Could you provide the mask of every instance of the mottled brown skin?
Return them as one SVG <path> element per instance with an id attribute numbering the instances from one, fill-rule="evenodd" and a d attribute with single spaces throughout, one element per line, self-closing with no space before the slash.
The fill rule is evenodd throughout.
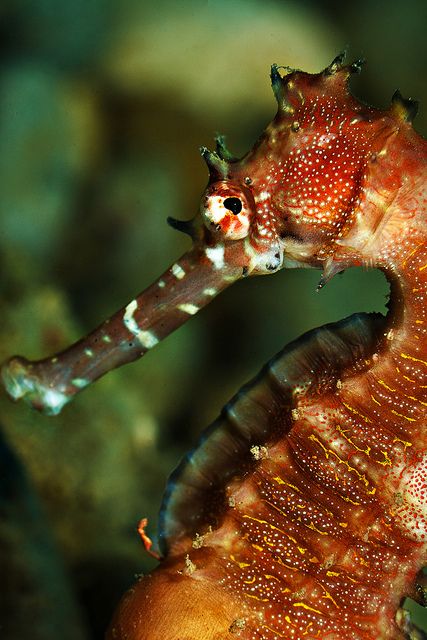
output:
<path id="1" fill-rule="evenodd" d="M 121 640 L 230 638 L 257 639 L 391 640 L 406 637 L 401 618 L 395 616 L 403 596 L 415 594 L 416 571 L 427 561 L 427 411 L 426 293 L 427 289 L 426 178 L 427 147 L 408 122 L 409 107 L 397 98 L 389 112 L 379 112 L 360 104 L 347 94 L 348 68 L 331 75 L 289 74 L 281 83 L 272 75 L 279 102 L 279 114 L 250 154 L 230 169 L 232 184 L 250 177 L 256 215 L 251 222 L 250 247 L 277 246 L 289 262 L 323 267 L 325 280 L 351 264 L 382 268 L 391 284 L 391 307 L 381 340 L 336 375 L 313 369 L 311 383 L 294 381 L 291 406 L 287 397 L 269 414 L 270 436 L 258 443 L 253 468 L 237 474 L 223 488 L 228 499 L 216 519 L 205 521 L 195 542 L 191 527 L 171 541 L 167 557 L 151 577 L 143 578 L 124 599 L 107 636 Z M 260 269 L 260 255 L 272 256 L 270 249 L 256 253 L 247 268 Z M 229 231 L 229 220 L 218 223 L 217 207 L 209 210 L 205 216 Z M 188 556 L 193 570 L 182 574 Z"/>

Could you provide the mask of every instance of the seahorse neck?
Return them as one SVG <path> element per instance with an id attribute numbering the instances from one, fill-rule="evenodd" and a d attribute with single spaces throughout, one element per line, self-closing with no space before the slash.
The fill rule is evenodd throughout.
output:
<path id="1" fill-rule="evenodd" d="M 424 353 L 427 357 L 427 344 L 425 338 L 427 323 L 427 238 L 419 238 L 414 244 L 412 248 L 401 255 L 391 268 L 383 269 L 390 283 L 391 289 L 390 295 L 389 330 L 390 343 L 404 345 L 405 349 L 419 354 Z"/>

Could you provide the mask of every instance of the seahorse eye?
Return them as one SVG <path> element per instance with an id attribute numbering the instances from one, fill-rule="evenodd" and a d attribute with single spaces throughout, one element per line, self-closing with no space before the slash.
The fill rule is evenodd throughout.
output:
<path id="1" fill-rule="evenodd" d="M 223 204 L 225 208 L 229 210 L 235 215 L 239 214 L 242 210 L 242 203 L 240 199 L 236 197 L 229 197 L 224 200 Z"/>
<path id="2" fill-rule="evenodd" d="M 210 231 L 214 231 L 219 234 L 225 239 L 230 240 L 236 240 L 245 238 L 248 234 L 253 211 L 248 200 L 249 192 L 245 194 L 245 187 L 239 184 L 234 183 L 230 180 L 220 180 L 209 185 L 202 199 L 200 211 L 205 224 Z"/>

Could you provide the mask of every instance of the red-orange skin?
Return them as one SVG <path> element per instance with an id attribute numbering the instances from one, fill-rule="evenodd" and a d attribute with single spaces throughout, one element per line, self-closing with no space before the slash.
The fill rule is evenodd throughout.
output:
<path id="1" fill-rule="evenodd" d="M 414 594 L 415 574 L 427 559 L 427 481 L 426 443 L 427 398 L 426 285 L 427 274 L 426 195 L 425 187 L 427 144 L 414 131 L 399 100 L 387 112 L 378 111 L 361 104 L 347 93 L 348 67 L 333 73 L 311 75 L 296 71 L 283 79 L 278 113 L 252 151 L 241 161 L 231 164 L 226 179 L 238 189 L 247 188 L 253 201 L 250 242 L 256 251 L 282 240 L 286 256 L 299 264 L 322 267 L 325 279 L 353 264 L 382 268 L 392 285 L 392 305 L 386 333 L 378 351 L 320 393 L 295 389 L 292 408 L 283 407 L 283 437 L 262 443 L 267 449 L 251 473 L 233 478 L 225 490 L 231 501 L 215 529 L 204 531 L 202 546 L 183 533 L 153 574 L 140 580 L 124 598 L 107 634 L 110 640 L 215 640 L 238 637 L 244 640 L 312 640 L 385 640 L 405 637 L 394 619 L 402 596 Z M 232 250 L 225 243 L 225 257 Z"/>

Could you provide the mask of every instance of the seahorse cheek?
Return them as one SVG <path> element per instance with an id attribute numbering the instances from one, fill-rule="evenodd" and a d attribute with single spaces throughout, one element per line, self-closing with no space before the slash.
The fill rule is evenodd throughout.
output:
<path id="1" fill-rule="evenodd" d="M 248 218 L 243 215 L 232 215 L 226 215 L 221 222 L 221 231 L 223 235 L 226 239 L 235 240 L 239 240 L 244 238 L 247 236 L 249 228 L 249 222 Z"/>
<path id="2" fill-rule="evenodd" d="M 320 232 L 334 234 L 342 227 L 343 223 L 354 204 L 358 190 L 360 167 L 366 151 L 354 148 L 341 142 L 341 147 L 336 143 L 327 151 L 313 144 L 311 148 L 300 153 L 288 163 L 285 184 L 284 203 L 295 222 L 310 224 Z"/>
<path id="3" fill-rule="evenodd" d="M 124 595 L 106 636 L 106 640 L 201 640 L 222 640 L 230 635 L 230 630 L 242 619 L 242 608 L 238 601 L 231 594 L 227 594 L 219 588 L 217 580 L 207 576 L 196 560 L 196 564 L 186 562 L 182 557 L 167 568 L 144 577 Z"/>

